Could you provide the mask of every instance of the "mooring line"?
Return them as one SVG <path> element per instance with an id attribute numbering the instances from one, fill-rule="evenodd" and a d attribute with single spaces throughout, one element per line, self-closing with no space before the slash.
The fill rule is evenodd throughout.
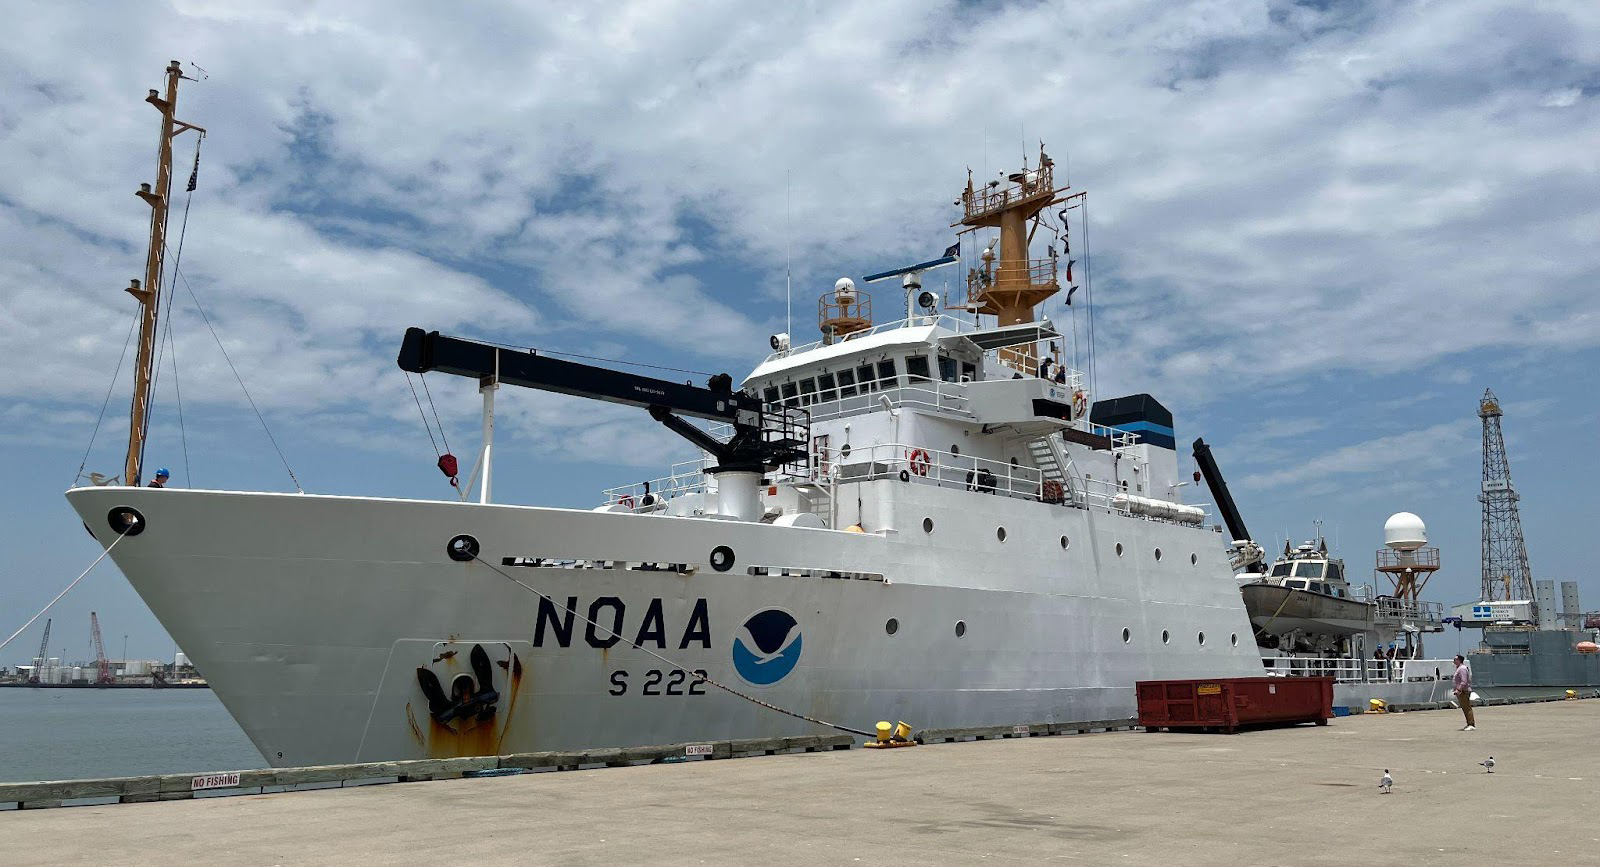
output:
<path id="1" fill-rule="evenodd" d="M 127 536 L 126 528 L 84 571 L 43 608 L 0 644 L 0 648 L 4 648 L 36 621 L 38 617 L 43 615 L 85 577 L 97 564 L 103 560 L 120 541 Z M 134 525 L 130 523 L 128 530 Z"/>
<path id="2" fill-rule="evenodd" d="M 873 733 L 805 715 L 770 703 L 713 680 L 702 670 L 689 669 L 637 643 L 630 642 L 630 646 L 659 660 L 677 671 L 681 671 L 694 680 L 707 683 L 732 695 L 781 714 L 848 733 L 874 738 Z M 473 553 L 473 559 L 551 604 L 559 609 L 558 603 L 551 597 L 502 570 L 497 566 Z M 579 613 L 574 609 L 567 609 L 581 620 L 619 640 L 625 640 L 619 633 Z"/>

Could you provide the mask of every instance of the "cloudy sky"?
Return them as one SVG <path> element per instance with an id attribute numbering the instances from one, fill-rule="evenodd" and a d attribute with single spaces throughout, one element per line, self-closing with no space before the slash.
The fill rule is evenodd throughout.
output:
<path id="1" fill-rule="evenodd" d="M 1361 575 L 1389 512 L 1418 511 L 1445 552 L 1434 599 L 1475 599 L 1478 583 L 1479 395 L 1499 392 L 1536 576 L 1583 579 L 1587 607 L 1600 610 L 1600 583 L 1577 542 L 1600 507 L 1595 365 L 1600 362 L 1600 4 L 1572 2 L 1177 2 L 1018 3 L 806 2 L 769 12 L 735 2 L 578 4 L 369 2 L 246 4 L 197 2 L 10 5 L 0 76 L 0 327 L 10 367 L 0 381 L 0 436 L 12 482 L 0 495 L 8 555 L 0 569 L 0 635 L 9 634 L 98 553 L 61 497 L 83 460 L 109 387 L 111 400 L 84 469 L 116 474 L 126 433 L 129 366 L 113 384 L 135 306 L 121 288 L 141 272 L 148 211 L 131 192 L 153 177 L 157 114 L 141 101 L 173 57 L 189 64 L 178 115 L 205 128 L 149 455 L 183 486 L 293 489 L 195 306 L 203 304 L 303 487 L 315 492 L 448 497 L 395 353 L 407 325 L 561 350 L 743 375 L 785 323 L 784 259 L 792 257 L 796 335 L 811 335 L 815 297 L 838 277 L 890 268 L 943 250 L 967 167 L 989 178 L 1046 143 L 1075 188 L 1088 190 L 1099 393 L 1153 392 L 1176 411 L 1180 438 L 1212 441 L 1257 538 L 1308 537 L 1317 519 Z M 688 454 L 641 413 L 543 394 L 504 394 L 497 495 L 518 502 L 589 507 L 608 485 L 646 477 Z M 99 610 L 113 655 L 167 655 L 171 643 L 113 568 L 102 568 L 57 608 L 56 652 L 87 656 L 86 612 Z M 431 382 L 455 453 L 476 447 L 475 390 L 463 381 Z M 37 632 L 0 654 L 12 665 L 34 653 Z M 180 184 L 195 156 L 193 135 L 177 141 Z"/>

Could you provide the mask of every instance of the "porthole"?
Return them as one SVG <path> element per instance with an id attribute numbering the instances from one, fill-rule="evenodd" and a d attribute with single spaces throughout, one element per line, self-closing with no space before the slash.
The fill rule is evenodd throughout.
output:
<path id="1" fill-rule="evenodd" d="M 1162 638 L 1163 644 L 1170 643 L 1170 634 L 1168 630 L 1162 630 Z"/>
<path id="2" fill-rule="evenodd" d="M 840 458 L 847 458 L 851 455 L 852 447 L 847 443 L 840 447 Z"/>
<path id="3" fill-rule="evenodd" d="M 1191 552 L 1190 560 L 1192 565 L 1196 565 L 1198 561 L 1197 554 Z"/>
<path id="4" fill-rule="evenodd" d="M 891 636 L 897 633 L 899 626 L 898 620 L 895 618 L 891 618 L 886 621 L 885 628 L 886 634 L 891 635 Z"/>
<path id="5" fill-rule="evenodd" d="M 998 541 L 1002 542 L 1006 541 L 1007 535 L 1005 527 L 999 527 L 996 532 L 996 536 Z"/>
<path id="6" fill-rule="evenodd" d="M 966 634 L 967 628 L 964 621 L 958 620 L 955 625 L 955 633 L 956 637 L 961 638 Z"/>
<path id="7" fill-rule="evenodd" d="M 1120 543 L 1115 544 L 1115 552 L 1118 557 L 1122 556 L 1124 552 L 1124 546 Z"/>
<path id="8" fill-rule="evenodd" d="M 1070 545 L 1070 539 L 1065 535 L 1060 536 L 1060 545 L 1063 550 L 1067 550 Z"/>
<path id="9" fill-rule="evenodd" d="M 951 454 L 955 456 L 959 456 L 961 452 L 958 444 L 952 444 L 949 450 Z"/>
<path id="10" fill-rule="evenodd" d="M 934 523 L 931 517 L 925 517 L 922 522 L 922 527 L 925 533 L 931 533 L 934 528 Z"/>
<path id="11" fill-rule="evenodd" d="M 1160 561 L 1163 555 L 1161 550 L 1159 547 L 1154 550 L 1154 556 L 1156 561 Z"/>
<path id="12" fill-rule="evenodd" d="M 1230 634 L 1231 645 L 1234 647 L 1238 647 L 1238 637 L 1237 633 Z"/>
<path id="13" fill-rule="evenodd" d="M 1202 631 L 1197 633 L 1197 641 L 1200 646 L 1205 646 L 1205 633 Z"/>
<path id="14" fill-rule="evenodd" d="M 1121 632 L 1122 641 L 1128 644 L 1131 640 L 1131 632 L 1129 628 L 1123 628 Z"/>
<path id="15" fill-rule="evenodd" d="M 718 546 L 711 551 L 709 561 L 713 569 L 719 572 L 726 572 L 732 568 L 736 560 L 734 552 L 729 546 Z"/>

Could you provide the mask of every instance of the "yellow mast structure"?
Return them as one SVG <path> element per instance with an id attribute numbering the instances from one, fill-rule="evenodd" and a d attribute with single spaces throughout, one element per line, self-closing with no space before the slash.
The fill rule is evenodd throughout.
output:
<path id="1" fill-rule="evenodd" d="M 954 225 L 965 227 L 964 232 L 987 227 L 999 229 L 998 246 L 984 251 L 981 266 L 970 271 L 967 282 L 967 304 L 955 306 L 981 314 L 997 316 L 999 326 L 1034 322 L 1034 308 L 1059 291 L 1056 258 L 1030 259 L 1028 221 L 1035 220 L 1043 209 L 1073 197 L 1063 196 L 1067 188 L 1053 186 L 1053 162 L 1041 147 L 1037 169 L 1024 169 L 1008 175 L 1006 184 L 996 181 L 975 189 L 969 168 L 967 188 L 962 192 L 963 219 Z M 1002 351 L 1002 359 L 1014 365 L 1023 365 L 1035 356 L 1033 343 Z"/>
<path id="2" fill-rule="evenodd" d="M 156 334 L 163 277 L 163 263 L 172 174 L 172 140 L 185 131 L 194 130 L 204 136 L 205 129 L 175 119 L 179 80 L 184 78 L 179 61 L 173 60 L 167 66 L 165 96 L 154 89 L 149 90 L 146 101 L 162 113 L 162 128 L 158 146 L 158 172 L 155 187 L 143 183 L 136 194 L 151 207 L 150 238 L 143 284 L 136 278 L 126 290 L 141 304 L 139 341 L 135 367 L 128 447 L 123 477 L 124 483 L 131 486 L 139 485 L 144 444 L 148 428 L 155 355 Z"/>

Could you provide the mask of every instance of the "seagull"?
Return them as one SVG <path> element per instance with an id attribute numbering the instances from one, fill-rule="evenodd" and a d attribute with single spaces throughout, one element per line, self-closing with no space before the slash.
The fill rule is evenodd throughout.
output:
<path id="1" fill-rule="evenodd" d="M 1379 784 L 1380 792 L 1386 794 L 1390 792 L 1393 782 L 1389 769 L 1385 769 Z"/>
<path id="2" fill-rule="evenodd" d="M 1485 761 L 1478 763 L 1485 768 L 1487 773 L 1493 773 L 1496 762 L 1493 756 L 1489 756 Z"/>

